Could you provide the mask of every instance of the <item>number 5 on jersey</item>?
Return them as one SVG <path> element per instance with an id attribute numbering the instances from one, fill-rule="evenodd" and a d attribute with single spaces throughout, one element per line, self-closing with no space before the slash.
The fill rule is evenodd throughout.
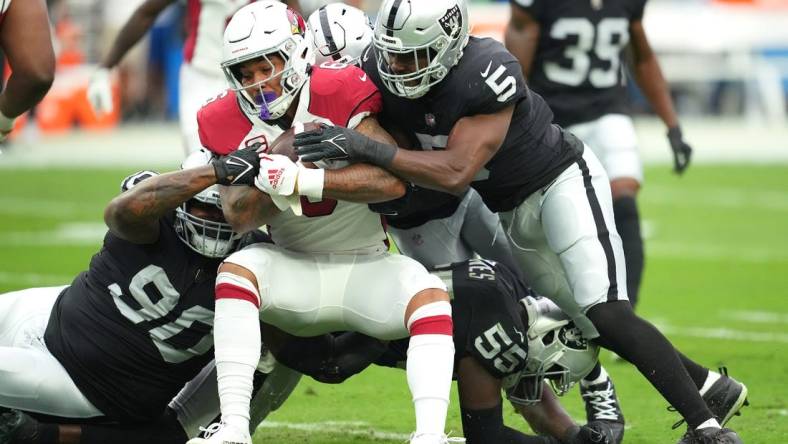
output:
<path id="1" fill-rule="evenodd" d="M 486 78 L 485 84 L 490 87 L 497 96 L 497 101 L 504 102 L 516 93 L 516 82 L 513 76 L 511 75 L 501 78 L 506 71 L 506 69 L 503 65 L 499 65 L 495 71 L 490 75 L 490 71 L 492 64 L 492 60 L 485 70 L 480 73 L 483 78 Z"/>

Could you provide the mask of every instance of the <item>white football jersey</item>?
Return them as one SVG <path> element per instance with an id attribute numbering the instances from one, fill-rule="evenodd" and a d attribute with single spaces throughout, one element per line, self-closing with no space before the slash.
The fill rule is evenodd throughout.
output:
<path id="1" fill-rule="evenodd" d="M 225 28 L 233 14 L 242 7 L 255 0 L 187 0 L 186 29 L 187 34 L 184 44 L 184 61 L 205 73 L 209 73 L 219 77 L 224 77 L 220 68 L 222 50 L 222 41 Z"/>
<path id="2" fill-rule="evenodd" d="M 268 224 L 269 233 L 277 245 L 288 250 L 313 253 L 324 252 L 385 251 L 387 238 L 381 216 L 369 210 L 367 205 L 329 199 L 314 202 L 301 196 L 302 216 L 297 216 L 289 209 L 274 216 Z M 322 122 L 353 128 L 365 117 L 380 111 L 381 104 L 380 93 L 363 72 L 354 65 L 341 69 L 314 68 L 309 79 L 301 91 L 294 122 Z M 198 123 L 203 146 L 218 154 L 225 154 L 258 142 L 270 147 L 275 139 L 284 132 L 279 126 L 269 125 L 258 119 L 251 121 L 241 110 L 234 92 L 229 91 L 205 105 L 198 115 Z"/>
<path id="3" fill-rule="evenodd" d="M 2 19 L 4 18 L 5 14 L 10 6 L 11 0 L 1 0 L 0 3 L 0 27 L 2 24 Z"/>

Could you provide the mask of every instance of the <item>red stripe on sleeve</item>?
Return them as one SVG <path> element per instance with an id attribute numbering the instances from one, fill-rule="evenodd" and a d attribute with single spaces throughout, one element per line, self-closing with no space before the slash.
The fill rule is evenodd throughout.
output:
<path id="1" fill-rule="evenodd" d="M 255 305 L 258 309 L 260 305 L 258 297 L 253 292 L 241 287 L 226 283 L 221 283 L 216 286 L 215 293 L 215 299 L 235 299 L 248 301 Z"/>
<path id="2" fill-rule="evenodd" d="M 410 335 L 412 336 L 428 334 L 438 334 L 452 336 L 453 332 L 453 322 L 451 316 L 447 315 L 439 315 L 422 318 L 412 323 L 410 330 Z"/>

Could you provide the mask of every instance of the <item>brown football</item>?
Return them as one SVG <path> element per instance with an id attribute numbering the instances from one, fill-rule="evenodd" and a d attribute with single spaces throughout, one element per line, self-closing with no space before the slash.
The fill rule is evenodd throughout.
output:
<path id="1" fill-rule="evenodd" d="M 298 160 L 298 158 L 293 145 L 295 134 L 295 128 L 291 127 L 274 140 L 269 150 L 269 153 L 284 155 L 290 158 L 294 162 Z M 304 123 L 304 131 L 307 131 L 319 128 L 320 124 L 312 122 Z M 304 165 L 308 167 L 312 165 Z"/>

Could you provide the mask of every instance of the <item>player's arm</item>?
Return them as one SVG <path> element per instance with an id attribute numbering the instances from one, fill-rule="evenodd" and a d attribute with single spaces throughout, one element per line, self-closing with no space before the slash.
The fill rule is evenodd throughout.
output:
<path id="1" fill-rule="evenodd" d="M 511 10 L 510 18 L 505 31 L 505 46 L 518 60 L 521 64 L 524 77 L 528 77 L 530 73 L 540 34 L 540 25 L 531 14 L 521 7 L 512 2 L 510 6 Z"/>
<path id="2" fill-rule="evenodd" d="M 5 87 L 0 95 L 0 131 L 7 134 L 13 127 L 13 119 L 20 115 L 40 101 L 49 89 L 54 79 L 55 60 L 45 0 L 19 0 L 11 3 L 0 27 L 0 44 L 11 68 L 12 72 Z"/>
<path id="3" fill-rule="evenodd" d="M 145 0 L 134 12 L 123 26 L 115 39 L 109 52 L 99 65 L 105 68 L 113 68 L 120 62 L 125 55 L 147 32 L 153 25 L 159 14 L 168 6 L 177 0 Z"/>
<path id="4" fill-rule="evenodd" d="M 193 153 L 193 156 L 206 155 L 199 166 L 148 178 L 136 184 L 113 199 L 106 208 L 104 215 L 105 223 L 114 234 L 121 238 L 134 243 L 146 244 L 155 242 L 159 235 L 159 219 L 167 213 L 193 197 L 201 191 L 215 184 L 230 185 L 252 185 L 259 168 L 259 155 L 255 146 L 239 150 L 230 155 L 215 159 L 209 164 L 209 154 L 202 152 Z"/>
<path id="5" fill-rule="evenodd" d="M 674 170 L 680 174 L 688 166 L 691 154 L 691 147 L 684 142 L 668 85 L 664 78 L 656 57 L 649 43 L 641 20 L 631 22 L 630 26 L 632 63 L 633 71 L 636 81 L 654 110 L 668 128 L 668 138 L 674 154 Z"/>
<path id="6" fill-rule="evenodd" d="M 403 149 L 389 142 L 380 142 L 350 129 L 338 127 L 325 127 L 321 129 L 297 134 L 295 143 L 302 160 L 309 161 L 323 159 L 347 159 L 369 163 L 380 166 L 403 179 L 424 187 L 459 195 L 465 192 L 476 174 L 493 156 L 501 146 L 508 131 L 514 109 L 514 103 L 490 114 L 478 114 L 465 117 L 457 121 L 449 134 L 446 148 L 442 150 L 422 151 Z"/>
<path id="7" fill-rule="evenodd" d="M 259 228 L 267 223 L 271 217 L 277 214 L 281 211 L 274 203 L 270 195 L 255 187 L 220 187 L 220 194 L 222 202 L 222 208 L 225 218 L 237 233 L 245 233 Z"/>
<path id="8" fill-rule="evenodd" d="M 109 203 L 105 210 L 104 216 L 105 222 L 111 231 L 119 237 L 131 242 L 143 244 L 154 243 L 159 237 L 159 226 L 158 222 L 160 218 L 202 190 L 216 183 L 216 176 L 211 165 L 178 171 L 152 177 L 141 182 L 129 190 L 120 194 Z"/>
<path id="9" fill-rule="evenodd" d="M 329 198 L 361 203 L 375 203 L 389 201 L 403 196 L 406 191 L 406 186 L 403 181 L 385 169 L 374 165 L 363 163 L 358 163 L 336 170 L 326 170 L 325 174 L 323 195 Z M 375 117 L 367 117 L 356 126 L 355 130 L 379 142 L 391 145 L 396 145 L 395 139 L 378 123 Z"/>

